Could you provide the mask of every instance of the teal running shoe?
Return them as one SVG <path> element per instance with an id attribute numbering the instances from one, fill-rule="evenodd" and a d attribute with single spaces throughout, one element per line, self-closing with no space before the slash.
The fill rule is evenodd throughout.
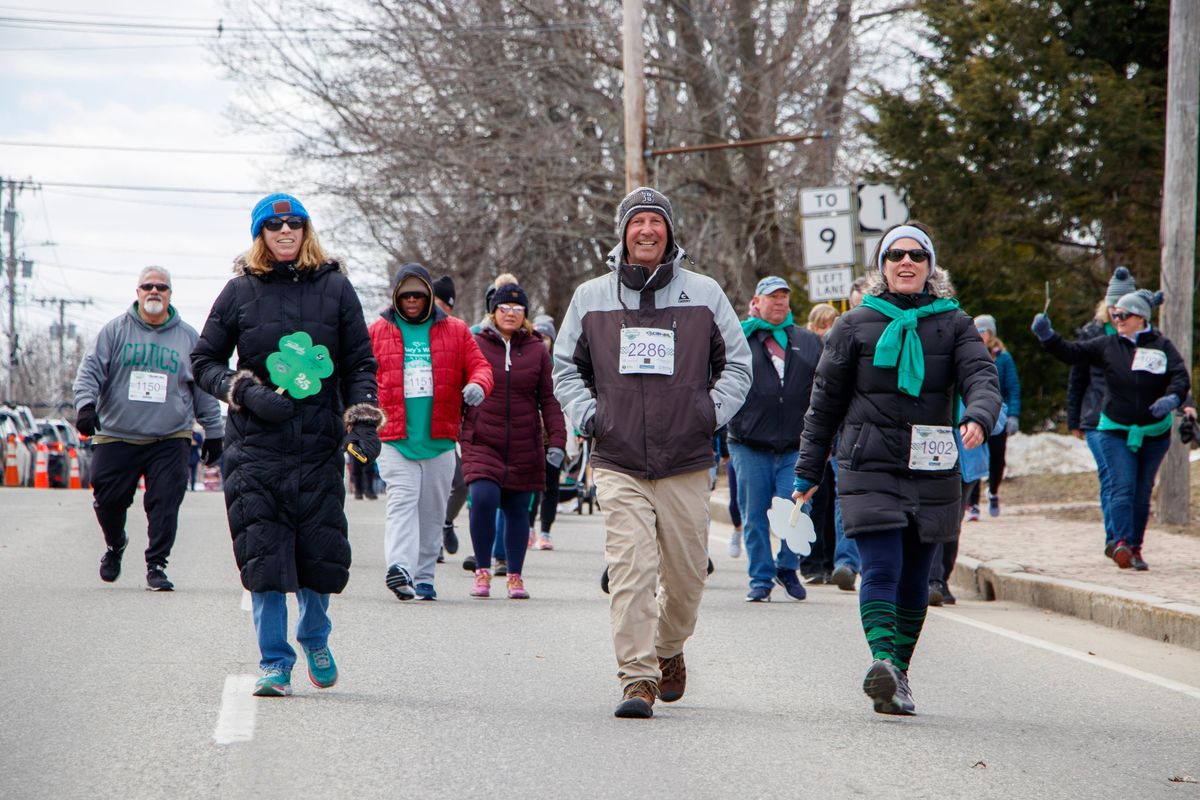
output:
<path id="1" fill-rule="evenodd" d="M 338 676 L 337 668 L 331 652 L 328 646 L 311 651 L 305 650 L 306 654 L 310 681 L 318 688 L 330 688 L 336 683 Z"/>
<path id="2" fill-rule="evenodd" d="M 292 694 L 292 690 L 290 682 L 290 673 L 278 667 L 268 667 L 263 669 L 263 675 L 257 681 L 253 695 L 259 697 L 277 697 L 288 696 Z"/>

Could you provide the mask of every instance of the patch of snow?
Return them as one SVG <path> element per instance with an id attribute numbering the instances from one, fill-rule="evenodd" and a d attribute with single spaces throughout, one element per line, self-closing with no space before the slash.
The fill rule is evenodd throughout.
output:
<path id="1" fill-rule="evenodd" d="M 1072 436 L 1052 433 L 1044 433 L 1029 435 L 1018 433 L 1008 437 L 1006 453 L 1006 476 L 1018 477 L 1036 474 L 1064 474 L 1090 472 L 1096 472 L 1096 465 L 1092 455 L 1085 442 Z"/>

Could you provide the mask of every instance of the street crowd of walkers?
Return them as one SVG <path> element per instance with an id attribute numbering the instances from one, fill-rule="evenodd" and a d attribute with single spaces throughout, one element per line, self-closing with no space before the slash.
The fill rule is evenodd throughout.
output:
<path id="1" fill-rule="evenodd" d="M 74 389 L 78 428 L 95 441 L 94 505 L 105 542 L 99 576 L 117 581 L 126 544 L 125 517 L 140 478 L 147 484 L 147 589 L 173 590 L 165 571 L 191 463 L 220 464 L 234 560 L 251 598 L 261 673 L 254 695 L 288 696 L 298 655 L 290 643 L 286 594 L 298 596 L 296 634 L 312 684 L 325 690 L 337 683 L 329 599 L 347 586 L 351 564 L 344 477 L 349 462 L 355 497 L 374 499 L 382 485 L 386 589 L 400 601 L 437 601 L 437 565 L 461 548 L 455 520 L 469 503 L 470 598 L 491 599 L 496 575 L 513 601 L 541 595 L 525 564 L 527 549 L 551 550 L 560 479 L 574 463 L 603 511 L 611 638 L 621 696 L 613 713 L 620 718 L 651 718 L 656 702 L 679 702 L 687 688 L 686 646 L 696 629 L 709 559 L 709 498 L 722 463 L 729 477 L 732 557 L 746 556 L 747 603 L 768 603 L 775 588 L 801 602 L 816 583 L 858 592 L 858 613 L 870 658 L 861 686 L 878 714 L 915 714 L 909 671 L 929 606 L 954 603 L 948 582 L 964 522 L 978 521 L 985 482 L 990 516 L 999 515 L 1007 439 L 1019 430 L 1021 391 L 1015 364 L 991 315 L 963 311 L 929 229 L 915 220 L 884 232 L 845 312 L 820 303 L 797 325 L 791 286 L 783 276 L 763 276 L 741 321 L 722 286 L 700 273 L 682 245 L 671 200 L 644 186 L 621 199 L 605 271 L 577 287 L 560 325 L 534 309 L 517 276 L 502 274 L 487 286 L 486 316 L 473 327 L 456 317 L 454 280 L 411 262 L 396 269 L 386 305 L 368 322 L 343 262 L 326 254 L 303 202 L 283 193 L 266 196 L 251 209 L 251 240 L 198 334 L 170 306 L 171 275 L 160 267 L 143 269 L 132 308 L 105 327 L 80 366 Z M 1122 568 L 1149 569 L 1142 553 L 1153 481 L 1168 446 L 1176 409 L 1194 421 L 1187 366 L 1151 320 L 1162 295 L 1138 289 L 1128 269 L 1119 268 L 1093 321 L 1067 342 L 1040 313 L 1031 330 L 1052 355 L 1072 365 L 1067 422 L 1097 458 L 1106 555 Z M 768 511 L 782 500 L 812 515 L 816 537 L 808 554 L 773 536 Z"/>

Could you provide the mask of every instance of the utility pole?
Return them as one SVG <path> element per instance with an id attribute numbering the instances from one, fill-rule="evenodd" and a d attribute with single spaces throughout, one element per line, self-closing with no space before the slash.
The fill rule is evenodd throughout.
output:
<path id="1" fill-rule="evenodd" d="M 44 306 L 57 304 L 59 308 L 59 322 L 57 329 L 59 344 L 60 363 L 65 361 L 65 338 L 67 330 L 65 320 L 65 306 L 70 305 L 88 306 L 92 303 L 91 299 L 43 298 L 34 298 L 34 301 Z"/>
<path id="2" fill-rule="evenodd" d="M 15 321 L 16 277 L 17 260 L 15 239 L 16 227 L 16 214 L 15 199 L 17 183 L 13 181 L 0 179 L 0 194 L 6 183 L 8 191 L 8 202 L 3 215 L 3 230 L 8 239 L 8 250 L 5 262 L 8 284 L 8 341 L 9 345 L 7 394 L 6 399 L 10 402 L 16 402 L 15 391 L 15 379 L 18 362 L 18 347 Z"/>
<path id="3" fill-rule="evenodd" d="M 623 42 L 625 169 L 625 191 L 629 192 L 648 183 L 644 154 L 646 121 L 645 102 L 643 21 L 644 17 L 642 0 L 623 0 Z"/>
<path id="4" fill-rule="evenodd" d="M 1176 347 L 1191 375 L 1193 347 L 1192 338 L 1194 306 L 1193 300 L 1196 246 L 1198 114 L 1200 110 L 1200 3 L 1195 0 L 1172 0 L 1170 4 L 1165 164 L 1163 201 L 1160 230 L 1162 252 L 1161 285 L 1165 301 L 1160 317 L 1161 330 Z M 1157 513 L 1159 522 L 1184 525 L 1189 523 L 1190 466 L 1186 446 L 1172 436 L 1172 443 L 1161 470 Z"/>

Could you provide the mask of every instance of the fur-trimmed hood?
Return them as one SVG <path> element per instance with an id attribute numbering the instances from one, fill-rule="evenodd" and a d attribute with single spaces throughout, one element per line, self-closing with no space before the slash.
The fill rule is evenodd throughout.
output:
<path id="1" fill-rule="evenodd" d="M 247 253 L 243 252 L 235 258 L 232 265 L 232 271 L 235 276 L 248 275 L 255 275 L 262 278 L 273 270 L 256 270 L 251 267 L 247 259 Z M 327 261 L 316 267 L 310 268 L 300 268 L 300 272 L 315 274 L 331 269 L 335 270 L 343 274 L 349 275 L 343 258 L 330 256 Z"/>
<path id="2" fill-rule="evenodd" d="M 927 292 L 936 298 L 954 298 L 956 294 L 948 271 L 940 266 L 926 283 Z M 880 272 L 873 270 L 868 270 L 867 283 L 863 290 L 864 295 L 880 296 L 888 291 L 886 280 Z"/>

